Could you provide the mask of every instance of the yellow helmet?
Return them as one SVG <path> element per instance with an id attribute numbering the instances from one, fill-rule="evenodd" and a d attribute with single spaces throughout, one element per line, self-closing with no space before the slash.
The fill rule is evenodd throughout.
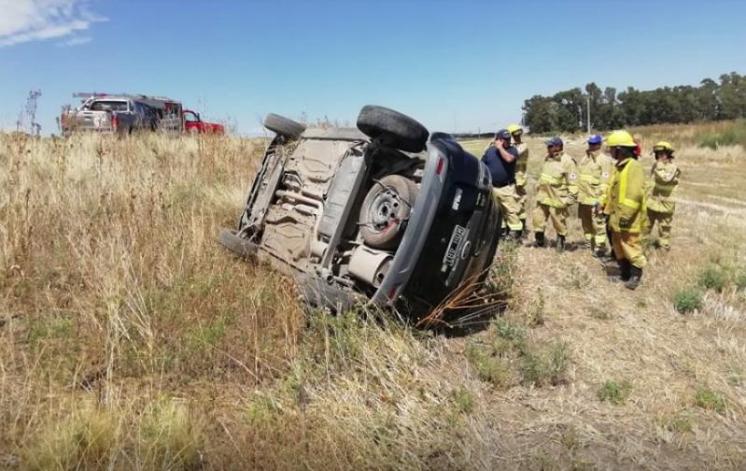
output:
<path id="1" fill-rule="evenodd" d="M 510 133 L 511 134 L 522 133 L 523 131 L 522 127 L 520 125 L 516 124 L 512 124 L 508 126 L 507 129 Z"/>
<path id="2" fill-rule="evenodd" d="M 674 149 L 670 142 L 664 141 L 660 141 L 654 145 L 653 150 L 654 152 L 665 151 L 669 152 L 670 153 L 674 152 Z"/>
<path id="3" fill-rule="evenodd" d="M 607 137 L 606 142 L 608 147 L 637 147 L 637 144 L 630 133 L 626 131 L 622 130 L 618 130 L 613 132 Z"/>

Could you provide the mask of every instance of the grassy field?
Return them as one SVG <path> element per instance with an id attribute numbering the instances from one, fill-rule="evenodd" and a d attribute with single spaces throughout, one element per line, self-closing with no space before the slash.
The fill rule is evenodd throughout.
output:
<path id="1" fill-rule="evenodd" d="M 607 282 L 601 264 L 580 249 L 563 253 L 521 246 L 504 246 L 491 280 L 511 294 L 506 312 L 475 334 L 452 337 L 414 330 L 379 313 L 362 310 L 337 317 L 303 312 L 291 283 L 270 271 L 233 259 L 214 242 L 220 227 L 233 225 L 263 149 L 263 142 L 235 138 L 175 139 L 147 135 L 119 141 L 101 136 L 35 140 L 0 135 L 0 468 L 21 469 L 465 469 L 584 469 L 607 468 L 685 469 L 746 468 L 746 152 L 741 146 L 699 147 L 703 135 L 727 131 L 727 125 L 638 129 L 645 146 L 664 135 L 680 148 L 677 160 L 683 171 L 671 253 L 653 254 L 641 288 L 634 293 Z M 532 176 L 539 170 L 543 147 L 541 139 L 529 139 Z M 568 151 L 580 155 L 583 138 L 568 136 Z M 573 218 L 570 240 L 580 240 L 579 223 Z M 468 143 L 476 152 L 484 149 L 485 141 Z"/>

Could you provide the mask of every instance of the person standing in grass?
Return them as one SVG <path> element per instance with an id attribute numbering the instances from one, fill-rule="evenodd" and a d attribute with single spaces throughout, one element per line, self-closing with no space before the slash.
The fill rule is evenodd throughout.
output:
<path id="1" fill-rule="evenodd" d="M 526 221 L 527 217 L 526 207 L 527 199 L 527 193 L 526 188 L 528 180 L 527 169 L 529 154 L 528 146 L 522 142 L 523 128 L 517 124 L 510 124 L 507 129 L 511 134 L 513 140 L 513 144 L 519 154 L 516 163 L 515 186 L 519 207 L 519 211 L 518 216 L 521 221 L 523 228 L 522 236 L 526 234 L 527 227 Z"/>
<path id="2" fill-rule="evenodd" d="M 647 260 L 643 251 L 641 240 L 641 233 L 646 222 L 646 210 L 645 173 L 635 154 L 637 144 L 628 131 L 613 131 L 607 138 L 607 145 L 611 156 L 615 162 L 615 170 L 610 180 L 604 212 L 609 216 L 609 225 L 611 230 L 613 251 L 619 267 L 621 279 L 627 288 L 633 290 L 639 286 Z"/>
<path id="3" fill-rule="evenodd" d="M 653 180 L 648 196 L 648 215 L 647 236 L 652 232 L 657 222 L 658 228 L 658 245 L 665 250 L 670 250 L 670 241 L 672 222 L 675 209 L 673 194 L 678 185 L 681 172 L 673 161 L 674 157 L 674 150 L 670 142 L 662 141 L 655 144 L 653 149 L 655 160 L 651 173 Z"/>
<path id="4" fill-rule="evenodd" d="M 588 146 L 585 155 L 578 165 L 578 214 L 582 227 L 587 248 L 591 250 L 596 257 L 602 257 L 606 255 L 607 249 L 607 237 L 606 218 L 597 208 L 605 204 L 606 194 L 610 173 L 613 168 L 613 164 L 610 158 L 602 152 L 603 136 L 595 134 L 591 136 L 587 142 Z"/>
<path id="5" fill-rule="evenodd" d="M 533 228 L 535 232 L 535 245 L 543 248 L 546 244 L 544 231 L 548 220 L 550 220 L 557 234 L 556 248 L 558 252 L 564 252 L 567 232 L 568 207 L 575 203 L 577 196 L 577 169 L 574 161 L 570 156 L 565 154 L 563 141 L 558 137 L 554 137 L 546 141 L 547 152 L 541 172 L 540 178 L 537 184 L 536 203 L 532 218 Z"/>
<path id="6" fill-rule="evenodd" d="M 494 144 L 488 148 L 482 159 L 489 170 L 492 178 L 493 196 L 499 207 L 512 239 L 519 240 L 523 227 L 518 215 L 519 207 L 515 189 L 515 170 L 518 153 L 515 147 L 511 146 L 511 135 L 505 128 L 497 132 Z"/>

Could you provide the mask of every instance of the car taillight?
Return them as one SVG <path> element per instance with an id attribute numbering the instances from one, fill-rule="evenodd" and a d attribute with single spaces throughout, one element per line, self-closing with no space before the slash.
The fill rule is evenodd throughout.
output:
<path id="1" fill-rule="evenodd" d="M 436 168 L 436 174 L 439 175 L 441 174 L 445 165 L 445 159 L 441 157 L 442 158 L 439 158 Z"/>
<path id="2" fill-rule="evenodd" d="M 112 128 L 112 129 L 116 131 L 118 127 L 118 119 L 116 114 L 112 114 L 111 124 Z"/>

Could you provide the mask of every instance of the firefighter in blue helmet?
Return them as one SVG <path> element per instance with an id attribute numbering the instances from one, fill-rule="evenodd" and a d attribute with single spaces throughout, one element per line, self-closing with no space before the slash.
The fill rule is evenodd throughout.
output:
<path id="1" fill-rule="evenodd" d="M 604 206 L 609 179 L 614 167 L 612 159 L 602 152 L 603 138 L 600 134 L 590 136 L 587 142 L 588 146 L 585 155 L 578 164 L 578 216 L 580 220 L 587 248 L 593 250 L 595 255 L 599 257 L 606 255 L 607 240 L 605 216 L 597 209 Z"/>

